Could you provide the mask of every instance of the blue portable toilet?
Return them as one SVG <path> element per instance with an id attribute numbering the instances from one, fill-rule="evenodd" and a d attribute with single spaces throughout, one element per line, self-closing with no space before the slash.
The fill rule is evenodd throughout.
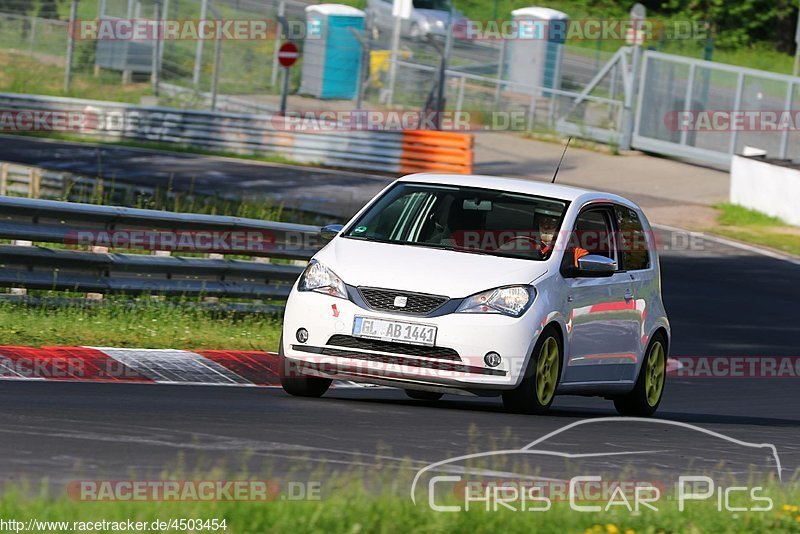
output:
<path id="1" fill-rule="evenodd" d="M 324 99 L 353 99 L 357 95 L 361 64 L 362 50 L 360 43 L 350 28 L 363 32 L 364 28 L 364 11 L 348 6 L 337 4 L 320 4 L 306 7 L 306 37 L 304 41 L 303 60 L 300 93 Z"/>
<path id="2" fill-rule="evenodd" d="M 568 15 L 555 9 L 540 7 L 528 7 L 515 10 L 511 12 L 518 34 L 509 44 L 509 59 L 507 65 L 508 80 L 530 87 L 549 88 L 559 89 L 561 85 L 561 66 L 564 44 L 568 28 Z M 514 90 L 522 91 L 521 87 Z"/>

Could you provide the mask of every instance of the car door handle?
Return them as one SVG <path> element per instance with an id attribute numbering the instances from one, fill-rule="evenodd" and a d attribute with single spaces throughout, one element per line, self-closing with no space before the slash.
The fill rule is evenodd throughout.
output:
<path id="1" fill-rule="evenodd" d="M 624 298 L 626 301 L 629 300 L 633 299 L 634 297 L 632 290 L 628 289 L 627 289 L 624 294 Z"/>

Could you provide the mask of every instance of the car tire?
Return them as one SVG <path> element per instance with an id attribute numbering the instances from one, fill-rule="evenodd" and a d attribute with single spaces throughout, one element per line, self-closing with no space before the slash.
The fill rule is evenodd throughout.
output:
<path id="1" fill-rule="evenodd" d="M 325 394 L 333 380 L 318 377 L 306 376 L 286 376 L 287 367 L 287 363 L 284 355 L 283 342 L 281 337 L 278 354 L 280 380 L 283 390 L 290 395 L 302 397 L 311 397 L 318 398 Z"/>
<path id="2" fill-rule="evenodd" d="M 404 391 L 408 397 L 415 400 L 428 401 L 430 402 L 437 401 L 442 398 L 443 394 L 438 392 L 418 390 L 406 389 Z"/>
<path id="3" fill-rule="evenodd" d="M 547 412 L 552 404 L 555 397 L 555 393 L 560 379 L 563 356 L 563 349 L 561 341 L 554 327 L 547 327 L 541 334 L 535 345 L 522 381 L 516 388 L 502 393 L 503 406 L 512 413 L 536 414 L 543 414 Z"/>
<path id="4" fill-rule="evenodd" d="M 648 346 L 645 359 L 642 364 L 634 389 L 626 395 L 614 399 L 615 408 L 620 415 L 627 416 L 649 417 L 655 413 L 661 401 L 666 381 L 667 344 L 665 336 L 659 331 L 651 340 Z"/>

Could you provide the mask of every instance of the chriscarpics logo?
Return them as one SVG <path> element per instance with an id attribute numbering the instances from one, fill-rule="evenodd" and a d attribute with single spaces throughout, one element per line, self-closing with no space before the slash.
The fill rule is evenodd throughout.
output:
<path id="1" fill-rule="evenodd" d="M 485 511 L 547 512 L 559 503 L 577 513 L 595 513 L 613 510 L 637 514 L 647 510 L 656 512 L 668 509 L 684 512 L 695 506 L 710 506 L 722 513 L 771 511 L 775 506 L 765 487 L 766 483 L 781 481 L 782 467 L 776 448 L 771 443 L 752 443 L 683 422 L 640 418 L 609 417 L 582 420 L 569 424 L 521 447 L 474 453 L 445 459 L 428 465 L 417 472 L 411 487 L 411 497 L 414 503 L 442 513 L 454 513 L 478 509 Z"/>

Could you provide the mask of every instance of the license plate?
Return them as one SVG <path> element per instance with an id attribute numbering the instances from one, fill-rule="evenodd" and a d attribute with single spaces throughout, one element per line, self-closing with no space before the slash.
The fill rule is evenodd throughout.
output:
<path id="1" fill-rule="evenodd" d="M 428 346 L 434 346 L 436 338 L 437 327 L 428 325 L 419 324 L 396 321 L 368 318 L 356 316 L 354 321 L 353 336 L 386 341 L 407 343 Z"/>

